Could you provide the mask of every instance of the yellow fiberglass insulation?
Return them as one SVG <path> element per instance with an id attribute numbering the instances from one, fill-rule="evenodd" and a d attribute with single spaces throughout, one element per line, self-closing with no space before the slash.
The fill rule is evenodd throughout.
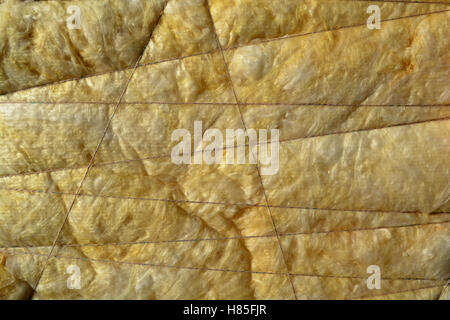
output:
<path id="1" fill-rule="evenodd" d="M 450 8 L 446 1 L 298 0 L 58 0 L 38 1 L 0 0 L 0 299 L 450 299 L 447 282 L 450 276 Z M 378 269 L 379 282 L 374 288 L 367 279 Z M 263 145 L 270 149 L 272 162 L 263 161 Z M 67 281 L 74 269 L 78 271 L 80 281 Z M 248 134 L 246 141 L 227 133 L 231 132 Z M 180 148 L 179 132 L 190 139 Z M 189 150 L 177 163 L 179 150 Z M 374 23 L 379 9 L 379 27 Z M 260 137 L 268 132 L 268 142 Z"/>

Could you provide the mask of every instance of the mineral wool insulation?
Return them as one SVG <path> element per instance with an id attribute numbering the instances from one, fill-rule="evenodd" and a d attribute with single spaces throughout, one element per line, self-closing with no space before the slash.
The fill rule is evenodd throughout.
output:
<path id="1" fill-rule="evenodd" d="M 443 0 L 417 2 L 329 0 L 114 0 L 34 1 L 0 0 L 0 299 L 449 299 L 448 279 L 450 275 L 450 86 L 450 6 Z M 194 139 L 195 124 L 202 124 L 200 134 L 211 128 L 222 134 L 226 150 L 244 149 L 244 163 L 173 162 L 173 150 L 180 141 L 172 138 L 175 131 L 187 133 Z M 260 146 L 260 132 L 278 132 L 277 149 L 277 170 L 269 174 L 260 174 L 264 166 L 248 143 L 239 146 L 225 136 L 228 129 L 257 132 Z M 188 160 L 209 146 L 203 138 L 199 144 L 188 140 Z M 368 11 L 369 5 L 379 8 L 379 28 L 366 22 L 376 11 Z M 371 270 L 379 270 L 379 284 L 369 286 Z"/>

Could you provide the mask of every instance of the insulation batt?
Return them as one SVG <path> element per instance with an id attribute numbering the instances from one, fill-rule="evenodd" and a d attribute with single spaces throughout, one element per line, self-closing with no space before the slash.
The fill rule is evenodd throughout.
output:
<path id="1" fill-rule="evenodd" d="M 422 3 L 339 0 L 112 0 L 34 1 L 0 0 L 0 299 L 449 299 L 450 253 L 450 6 L 443 0 L 426 1 Z M 202 121 L 203 129 L 279 129 L 279 171 L 273 175 L 260 175 L 256 164 L 176 164 L 171 161 L 172 131 L 185 128 L 193 135 L 194 121 Z M 369 290 L 367 283 L 369 265 L 377 265 L 381 271 L 381 289 Z M 369 29 L 366 25 L 369 5 L 380 7 L 381 29 Z M 80 29 L 69 29 L 67 24 L 69 6 L 80 8 Z M 80 287 L 68 287 L 68 271 L 75 266 L 80 269 Z"/>

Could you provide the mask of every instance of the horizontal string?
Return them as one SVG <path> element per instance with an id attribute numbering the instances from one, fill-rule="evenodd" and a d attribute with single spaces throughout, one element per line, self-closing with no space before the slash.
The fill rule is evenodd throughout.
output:
<path id="1" fill-rule="evenodd" d="M 66 247 L 95 247 L 114 246 L 137 245 L 157 244 L 178 243 L 200 242 L 205 241 L 216 241 L 239 240 L 251 239 L 270 238 L 276 237 L 276 234 L 266 234 L 264 235 L 239 236 L 212 238 L 186 239 L 145 241 L 114 242 L 112 243 L 90 243 L 82 244 L 58 243 L 59 246 Z M 404 225 L 392 226 L 384 226 L 369 228 L 348 229 L 312 232 L 279 232 L 279 235 L 284 237 L 308 235 L 325 235 L 334 233 L 338 233 L 368 231 L 390 229 L 395 229 L 415 227 L 435 225 L 440 225 L 450 223 L 450 219 L 449 221 L 444 221 Z M 0 247 L 0 249 L 27 248 L 43 248 L 50 247 L 41 245 L 37 246 L 32 246 L 22 245 L 18 246 Z"/>
<path id="2" fill-rule="evenodd" d="M 274 233 L 269 235 L 253 236 L 240 236 L 232 237 L 214 238 L 192 239 L 181 239 L 173 240 L 153 241 L 129 242 L 122 242 L 110 244 L 59 244 L 66 247 L 75 247 L 98 246 L 118 246 L 123 245 L 146 244 L 175 243 L 182 242 L 216 241 L 229 240 L 253 239 L 264 238 L 273 238 L 277 236 Z M 279 232 L 279 235 L 284 237 L 306 235 L 315 235 L 320 234 L 324 235 L 334 233 L 355 232 L 376 230 L 405 228 L 421 226 L 437 225 L 450 223 L 450 221 L 445 221 L 441 222 L 434 222 L 419 224 L 415 224 L 396 226 L 386 226 L 370 228 L 351 229 L 341 230 L 335 230 L 319 232 L 291 232 L 289 233 Z"/>
<path id="3" fill-rule="evenodd" d="M 330 136 L 335 135 L 350 134 L 354 133 L 378 130 L 386 129 L 395 127 L 415 125 L 432 122 L 449 120 L 450 117 L 443 117 L 429 120 L 418 121 L 407 123 L 396 124 L 375 128 L 369 128 L 347 131 L 333 132 L 325 134 L 316 135 L 280 140 L 279 143 L 283 143 L 301 140 Z M 14 174 L 9 174 L 0 176 L 0 180 L 3 178 L 17 177 L 18 176 L 35 175 L 60 171 L 79 169 L 87 167 L 87 165 L 78 165 L 78 166 L 50 169 L 42 171 L 37 171 L 25 172 Z M 135 159 L 129 159 L 107 162 L 94 163 L 94 167 L 115 165 L 133 162 L 172 157 L 170 154 L 161 154 L 163 155 L 158 155 Z M 222 148 L 216 148 L 219 150 L 235 149 L 249 146 L 248 142 L 243 145 L 234 145 L 234 142 L 232 146 L 226 146 Z M 193 151 L 191 155 L 202 153 L 206 151 L 211 151 L 214 149 L 203 149 L 198 151 Z M 264 144 L 264 142 L 257 142 L 256 145 Z M 268 140 L 267 143 L 272 143 L 272 140 Z"/>
<path id="4" fill-rule="evenodd" d="M 240 270 L 201 267 L 168 265 L 153 263 L 145 263 L 125 261 L 121 261 L 106 259 L 102 259 L 78 257 L 63 256 L 56 254 L 49 257 L 52 258 L 59 259 L 76 260 L 92 262 L 106 263 L 141 266 L 156 267 L 162 268 L 177 269 L 201 271 L 210 271 L 221 272 L 238 273 L 261 274 L 271 275 L 286 276 L 288 275 L 302 277 L 334 278 L 345 279 L 360 279 L 364 280 L 368 278 L 368 276 L 350 276 L 328 275 L 311 274 L 301 273 L 290 273 L 282 272 L 262 271 Z M 442 279 L 422 278 L 414 277 L 400 278 L 388 277 L 379 279 L 384 280 L 393 280 L 416 281 L 447 281 L 447 279 Z M 12 255 L 27 255 L 47 257 L 47 254 L 42 254 L 29 252 L 11 253 L 0 250 L 0 252 Z"/>
<path id="5" fill-rule="evenodd" d="M 378 213 L 401 214 L 411 214 L 428 215 L 428 213 L 413 211 L 391 211 L 360 209 L 361 210 L 351 209 L 321 208 L 293 206 L 257 204 L 249 203 L 233 203 L 209 201 L 187 200 L 166 199 L 160 198 L 132 197 L 134 196 L 120 196 L 96 194 L 63 192 L 55 191 L 34 190 L 13 188 L 0 188 L 0 190 L 20 192 L 37 193 L 49 195 L 70 195 L 75 196 L 75 195 L 91 197 L 95 197 L 111 199 L 131 200 L 154 201 L 181 203 L 201 204 L 212 205 L 232 206 L 255 207 L 267 208 L 268 207 L 274 208 L 289 209 L 316 210 L 358 213 Z M 450 212 L 431 212 L 434 214 L 449 214 Z"/>
<path id="6" fill-rule="evenodd" d="M 281 37 L 273 38 L 253 43 L 240 45 L 226 48 L 223 48 L 224 51 L 265 43 L 298 37 L 302 37 L 320 33 L 352 28 L 366 26 L 366 22 L 361 24 L 357 24 L 333 28 L 311 32 L 298 34 L 294 34 Z M 50 86 L 72 81 L 77 81 L 88 78 L 115 73 L 127 70 L 134 69 L 134 66 L 127 66 L 127 67 L 110 71 L 97 73 L 81 77 L 66 79 L 59 81 L 32 86 L 26 88 L 13 91 L 0 95 L 0 97 L 32 89 Z M 165 62 L 180 60 L 195 56 L 206 55 L 216 52 L 220 52 L 220 49 L 216 49 L 205 53 L 199 53 L 155 62 L 139 65 L 138 68 Z M 388 19 L 381 19 L 380 22 L 388 22 L 403 19 L 415 18 L 421 16 L 425 16 L 447 12 L 450 10 L 441 10 L 439 11 L 435 11 L 419 14 Z"/>

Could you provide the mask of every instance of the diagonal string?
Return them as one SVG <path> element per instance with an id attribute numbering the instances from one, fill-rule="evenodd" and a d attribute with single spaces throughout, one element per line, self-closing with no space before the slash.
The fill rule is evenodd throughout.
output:
<path id="1" fill-rule="evenodd" d="M 234 86 L 223 51 L 214 22 L 209 5 L 208 0 L 205 0 L 205 5 L 207 9 L 209 16 L 211 20 L 212 26 L 214 33 L 223 61 L 225 69 L 236 103 L 237 109 L 239 113 L 244 129 L 248 136 L 247 127 L 242 113 L 240 108 L 239 101 Z M 289 268 L 286 259 L 281 243 L 279 234 L 277 230 L 271 210 L 269 204 L 267 196 L 257 162 L 256 161 L 255 168 L 259 177 L 259 179 L 264 196 L 267 207 L 276 236 L 280 251 L 282 256 L 283 262 L 287 272 L 289 272 Z M 288 277 L 295 298 L 297 301 L 297 297 L 294 284 L 289 274 Z M 250 148 L 250 152 L 253 158 L 256 159 L 252 148 Z"/>
<path id="2" fill-rule="evenodd" d="M 141 64 L 137 66 L 127 66 L 123 68 L 100 72 L 95 73 L 75 78 L 71 78 L 47 83 L 40 84 L 2 94 L 0 96 L 6 96 L 25 91 L 33 89 L 46 87 L 65 83 L 74 81 L 74 82 L 95 77 L 112 74 L 129 70 L 134 70 L 138 68 L 150 66 L 164 63 L 174 61 L 178 61 L 189 58 L 197 56 L 212 54 L 218 51 L 216 50 L 210 50 L 210 51 L 199 53 L 194 54 L 186 55 L 179 57 L 164 59 L 152 62 Z M 99 102 L 103 104 L 109 102 Z M 0 104 L 7 103 L 2 101 Z M 111 102 L 109 103 L 115 104 L 115 102 Z M 77 103 L 76 101 L 72 103 Z"/>
<path id="3" fill-rule="evenodd" d="M 38 277 L 37 281 L 33 290 L 32 299 L 36 292 L 41 278 L 49 262 L 49 259 L 53 252 L 56 246 L 58 238 L 59 238 L 65 224 L 74 205 L 78 195 L 81 191 L 82 186 L 94 162 L 95 157 L 105 137 L 110 126 L 112 120 L 119 106 L 121 101 L 125 94 L 138 65 L 144 54 L 147 48 L 150 43 L 151 39 L 153 33 L 157 27 L 160 20 L 167 5 L 169 0 L 165 0 L 162 9 L 153 29 L 150 34 L 148 43 L 144 48 L 141 54 L 137 60 L 133 69 L 113 111 L 111 116 L 109 119 L 102 136 L 98 144 L 82 179 L 79 185 L 76 193 L 70 205 L 66 215 L 54 241 L 51 249 L 44 266 Z"/>
<path id="4" fill-rule="evenodd" d="M 445 291 L 448 287 L 450 285 L 450 281 L 449 279 L 445 285 L 444 285 L 443 289 L 440 293 L 437 299 L 438 300 L 440 300 L 443 295 Z"/>
<path id="5" fill-rule="evenodd" d="M 94 153 L 93 158 L 92 156 L 91 161 L 88 166 L 85 174 L 81 182 L 70 207 L 66 216 L 66 218 L 60 231 L 58 234 L 49 256 L 51 255 L 55 247 L 56 242 L 63 227 L 72 208 L 77 196 L 80 195 L 81 188 L 83 183 L 86 178 L 90 168 L 93 166 L 93 161 L 98 149 L 104 138 L 111 121 L 127 89 L 136 68 L 139 62 L 142 57 L 142 54 L 136 64 L 131 76 L 129 78 L 124 90 L 121 95 L 111 117 L 110 118 L 104 133 L 100 142 L 97 146 L 97 148 Z M 245 123 L 241 113 L 238 100 L 236 95 L 234 91 L 233 84 L 230 77 L 229 77 L 232 88 L 236 99 L 238 109 L 241 114 L 241 117 L 245 128 Z M 222 56 L 224 60 L 226 70 L 229 76 L 229 72 L 226 63 L 223 53 L 222 48 L 221 49 Z M 267 207 L 270 213 L 270 208 L 267 201 L 267 196 L 265 195 Z M 36 290 L 40 279 L 42 272 L 36 284 Z M 265 193 L 264 186 L 261 178 L 261 182 L 264 193 Z M 217 271 L 228 271 L 226 270 L 222 270 L 218 269 Z M 261 177 L 258 168 L 257 168 L 259 176 Z M 238 272 L 247 272 L 245 271 L 235 271 Z M 275 231 L 276 231 L 275 223 L 274 225 Z M 164 8 L 161 13 L 162 16 Z M 280 245 L 280 249 L 282 249 L 281 244 Z M 217 38 L 217 34 L 215 30 L 216 36 Z M 48 264 L 48 257 L 47 262 Z M 295 295 L 295 289 L 294 292 Z M 167 6 L 167 1 L 166 4 Z M 444 10 L 447 11 L 449 10 Z M 219 45 L 220 47 L 220 42 Z M 277 235 L 278 237 L 278 232 Z M 44 268 L 45 270 L 45 265 Z M 189 268 L 191 267 L 186 267 Z M 253 272 L 256 273 L 258 272 Z M 292 280 L 291 283 L 292 285 Z"/>

